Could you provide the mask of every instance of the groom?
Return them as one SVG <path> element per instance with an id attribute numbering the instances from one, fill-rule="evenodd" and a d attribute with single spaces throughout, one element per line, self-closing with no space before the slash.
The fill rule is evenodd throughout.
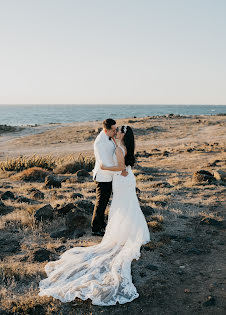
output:
<path id="1" fill-rule="evenodd" d="M 113 156 L 116 146 L 112 138 L 116 136 L 117 130 L 116 125 L 116 121 L 109 118 L 103 121 L 103 129 L 97 137 L 94 143 L 95 166 L 93 170 L 93 178 L 95 182 L 96 186 L 96 201 L 93 213 L 91 225 L 93 235 L 104 236 L 104 230 L 106 225 L 104 221 L 104 213 L 107 205 L 109 201 L 112 190 L 112 186 L 113 172 L 99 169 L 101 164 L 108 166 L 114 166 Z M 126 170 L 124 170 L 121 175 L 126 176 L 127 174 Z"/>

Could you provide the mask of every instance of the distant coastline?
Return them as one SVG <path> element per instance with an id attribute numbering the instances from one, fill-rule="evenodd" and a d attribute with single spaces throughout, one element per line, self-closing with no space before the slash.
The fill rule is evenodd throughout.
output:
<path id="1" fill-rule="evenodd" d="M 119 119 L 131 117 L 136 117 L 138 118 L 150 116 L 162 116 L 172 114 L 185 116 L 198 115 L 211 115 L 226 114 L 226 105 L 120 105 L 53 105 L 0 105 L 0 125 L 17 126 L 32 126 L 36 127 L 40 125 L 59 124 L 82 122 L 91 122 L 104 120 L 107 116 L 115 119 Z"/>
<path id="2" fill-rule="evenodd" d="M 68 154 L 78 154 L 82 152 L 93 152 L 93 142 L 99 131 L 102 126 L 102 120 L 95 121 L 78 122 L 55 124 L 46 124 L 34 126 L 28 126 L 19 130 L 20 127 L 17 127 L 17 131 L 13 131 L 0 134 L 0 160 L 4 160 L 8 157 L 14 157 L 20 155 L 45 154 L 52 154 L 58 156 Z M 225 114 L 205 115 L 186 115 L 168 114 L 166 115 L 139 117 L 131 116 L 124 118 L 116 119 L 118 126 L 126 124 L 132 126 L 136 139 L 137 148 L 143 149 L 154 146 L 158 148 L 163 146 L 167 148 L 171 146 L 193 143 L 195 136 L 198 142 L 211 140 L 214 134 L 215 141 L 223 144 L 225 141 Z"/>

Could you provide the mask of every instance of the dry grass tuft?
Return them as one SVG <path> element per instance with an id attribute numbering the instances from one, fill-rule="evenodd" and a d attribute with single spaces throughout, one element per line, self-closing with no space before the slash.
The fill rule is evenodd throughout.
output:
<path id="1" fill-rule="evenodd" d="M 94 168 L 95 160 L 94 156 L 87 156 L 81 153 L 77 158 L 73 155 L 69 155 L 62 157 L 54 157 L 50 155 L 44 156 L 35 155 L 31 156 L 33 157 L 20 156 L 17 158 L 8 159 L 5 161 L 0 162 L 0 171 L 5 172 L 21 172 L 21 171 L 33 168 L 38 168 L 45 169 L 50 171 L 54 170 L 55 173 L 60 174 L 70 173 L 74 173 L 81 169 L 86 169 L 84 170 L 90 171 Z"/>
<path id="2" fill-rule="evenodd" d="M 56 166 L 56 162 L 54 160 L 51 156 L 43 156 L 33 155 L 32 157 L 20 156 L 16 158 L 10 159 L 8 159 L 5 161 L 0 162 L 0 170 L 3 171 L 13 171 L 20 172 L 23 170 L 28 169 L 34 167 L 39 167 L 44 169 L 51 170 Z"/>
<path id="3" fill-rule="evenodd" d="M 152 181 L 153 179 L 153 177 L 149 175 L 141 174 L 140 174 L 136 176 L 136 180 L 139 182 L 140 180 L 141 182 Z"/>
<path id="4" fill-rule="evenodd" d="M 160 222 L 153 220 L 155 221 L 152 221 L 148 222 L 149 229 L 150 227 L 153 233 L 154 232 L 155 232 L 163 230 L 162 224 Z"/>
<path id="5" fill-rule="evenodd" d="M 169 178 L 168 181 L 170 184 L 171 185 L 175 186 L 179 185 L 183 183 L 183 180 L 182 179 L 178 177 L 173 177 L 175 178 Z"/>
<path id="6" fill-rule="evenodd" d="M 17 180 L 30 181 L 35 181 L 42 182 L 44 181 L 46 176 L 50 175 L 50 172 L 47 171 L 39 167 L 33 167 L 29 169 L 27 169 L 19 173 L 12 176 L 11 179 Z"/>
<path id="7" fill-rule="evenodd" d="M 73 174 L 77 172 L 78 170 L 83 169 L 84 169 L 89 172 L 94 168 L 95 162 L 95 158 L 93 157 L 85 156 L 82 154 L 80 154 L 77 159 L 73 158 L 72 159 L 71 161 L 67 162 L 66 163 L 63 159 L 61 162 L 61 166 L 60 164 L 54 171 L 54 173 L 59 174 L 64 174 L 69 173 Z"/>
<path id="8" fill-rule="evenodd" d="M 158 195 L 151 197 L 151 201 L 168 201 L 169 200 L 169 196 L 165 195 L 158 194 Z"/>
<path id="9" fill-rule="evenodd" d="M 4 228 L 6 227 L 11 228 L 9 227 L 16 228 L 23 228 L 28 227 L 33 228 L 34 226 L 33 212 L 38 208 L 38 206 L 32 207 L 27 206 L 26 209 L 18 210 L 20 209 L 15 210 L 12 212 L 0 218 L 0 228 Z"/>
<path id="10" fill-rule="evenodd" d="M 152 214 L 151 219 L 156 221 L 160 223 L 163 223 L 164 219 L 162 215 L 153 215 Z"/>
<path id="11" fill-rule="evenodd" d="M 30 290 L 30 292 L 25 296 L 24 294 L 20 295 L 17 295 L 16 299 L 11 298 L 11 299 L 6 298 L 3 303 L 1 307 L 6 310 L 10 310 L 12 312 L 9 314 L 22 314 L 26 315 L 29 314 L 45 314 L 49 315 L 55 313 L 58 309 L 54 302 L 52 298 L 46 297 L 38 297 L 37 294 L 37 290 Z"/>
<path id="12" fill-rule="evenodd" d="M 28 280 L 27 277 L 33 276 L 37 276 L 37 272 L 38 274 L 40 271 L 40 266 L 36 264 L 31 263 L 17 262 L 11 262 L 9 266 L 8 262 L 3 262 L 1 263 L 0 264 L 0 275 L 3 280 L 4 281 L 5 281 L 10 278 L 10 279 L 14 279 L 13 278 L 17 281 L 19 281 L 24 280 L 22 279 Z"/>

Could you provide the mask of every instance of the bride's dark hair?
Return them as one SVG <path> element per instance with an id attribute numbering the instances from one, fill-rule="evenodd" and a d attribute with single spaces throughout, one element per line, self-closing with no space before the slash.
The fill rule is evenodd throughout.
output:
<path id="1" fill-rule="evenodd" d="M 125 134 L 123 140 L 124 143 L 127 150 L 127 153 L 125 157 L 125 164 L 126 166 L 130 165 L 131 167 L 134 166 L 135 162 L 135 158 L 134 154 L 135 144 L 134 135 L 132 130 L 130 126 L 122 126 L 121 128 L 121 132 Z"/>

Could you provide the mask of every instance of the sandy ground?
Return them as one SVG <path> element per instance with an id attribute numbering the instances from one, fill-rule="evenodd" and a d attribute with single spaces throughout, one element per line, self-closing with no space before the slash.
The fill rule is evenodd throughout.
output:
<path id="1" fill-rule="evenodd" d="M 91 152 L 93 148 L 93 141 L 98 133 L 94 130 L 101 127 L 101 122 L 86 122 L 82 123 L 45 125 L 34 127 L 28 127 L 19 132 L 5 134 L 0 137 L 0 159 L 3 160 L 7 157 L 15 157 L 19 155 L 24 155 L 28 156 L 39 153 L 43 155 L 51 154 L 59 156 L 83 152 Z M 225 116 L 191 116 L 171 119 L 157 116 L 156 118 L 128 119 L 118 120 L 117 125 L 127 124 L 134 128 L 136 137 L 136 147 L 138 151 L 143 148 L 147 150 L 154 147 L 163 148 L 171 148 L 175 147 L 200 144 L 206 141 L 211 141 L 220 142 L 223 146 L 225 143 Z M 146 127 L 151 130 L 145 130 Z M 95 131 L 92 133 L 88 131 Z"/>

